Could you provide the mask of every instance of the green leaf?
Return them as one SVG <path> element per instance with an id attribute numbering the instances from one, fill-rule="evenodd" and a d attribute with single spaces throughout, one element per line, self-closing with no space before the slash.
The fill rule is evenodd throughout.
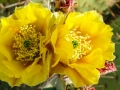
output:
<path id="1" fill-rule="evenodd" d="M 65 82 L 62 77 L 61 75 L 57 80 L 56 85 L 56 90 L 66 90 L 66 87 Z"/>
<path id="2" fill-rule="evenodd" d="M 118 43 L 120 43 L 120 37 L 119 39 L 120 31 L 120 17 L 116 19 L 111 25 L 112 29 L 113 27 L 113 32 L 114 34 L 112 38 L 113 40 L 113 42 Z"/>
<path id="3" fill-rule="evenodd" d="M 5 0 L 0 0 L 0 3 L 7 3 L 9 1 Z"/>
<path id="4" fill-rule="evenodd" d="M 56 90 L 56 88 L 54 87 L 50 87 L 52 88 L 45 88 L 42 90 Z"/>

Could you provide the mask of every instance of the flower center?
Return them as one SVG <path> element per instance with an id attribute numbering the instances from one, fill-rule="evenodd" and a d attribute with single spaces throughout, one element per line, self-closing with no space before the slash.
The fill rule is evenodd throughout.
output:
<path id="1" fill-rule="evenodd" d="M 26 48 L 30 46 L 30 41 L 29 40 L 25 40 L 24 43 L 24 47 L 26 47 Z"/>
<path id="2" fill-rule="evenodd" d="M 74 50 L 78 45 L 78 41 L 73 40 L 72 42 Z"/>
<path id="3" fill-rule="evenodd" d="M 74 54 L 70 59 L 70 63 L 72 61 L 76 61 L 76 60 L 81 58 L 82 56 L 87 54 L 92 48 L 92 45 L 90 45 L 91 40 L 89 40 L 90 36 L 87 34 L 83 36 L 82 36 L 80 31 L 76 29 L 74 29 L 70 31 L 69 34 L 68 34 L 66 39 L 71 42 L 72 42 L 74 50 Z"/>
<path id="4" fill-rule="evenodd" d="M 13 50 L 16 56 L 16 60 L 25 61 L 32 61 L 37 57 L 39 56 L 40 49 L 39 45 L 40 41 L 40 34 L 41 33 L 37 32 L 36 33 L 35 26 L 29 25 L 25 25 L 21 27 L 20 27 L 19 31 L 16 33 L 15 34 L 13 37 Z"/>

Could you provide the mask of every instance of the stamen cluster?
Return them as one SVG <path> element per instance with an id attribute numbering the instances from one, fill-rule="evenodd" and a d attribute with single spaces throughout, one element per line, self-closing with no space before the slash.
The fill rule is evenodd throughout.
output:
<path id="1" fill-rule="evenodd" d="M 72 30 L 71 30 L 67 36 L 66 40 L 67 38 L 67 40 L 72 42 L 74 50 L 74 54 L 71 58 L 71 60 L 75 60 L 76 62 L 76 60 L 81 58 L 82 56 L 87 54 L 92 48 L 92 45 L 90 45 L 91 40 L 89 40 L 90 36 L 88 34 L 84 35 L 81 35 L 81 32 L 79 30 L 75 29 L 74 29 Z"/>
<path id="2" fill-rule="evenodd" d="M 13 50 L 16 56 L 17 61 L 18 60 L 25 61 L 30 61 L 35 60 L 33 59 L 39 56 L 40 49 L 39 46 L 40 41 L 39 37 L 40 39 L 40 34 L 41 33 L 37 32 L 36 33 L 35 26 L 31 25 L 25 25 L 21 27 L 20 27 L 19 31 L 16 33 L 15 34 L 13 37 L 14 40 L 12 41 L 14 41 L 13 46 Z"/>

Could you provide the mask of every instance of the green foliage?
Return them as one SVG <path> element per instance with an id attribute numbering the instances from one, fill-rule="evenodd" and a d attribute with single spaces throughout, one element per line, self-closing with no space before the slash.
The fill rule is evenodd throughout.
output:
<path id="1" fill-rule="evenodd" d="M 51 0 L 30 0 L 31 2 L 40 3 L 44 6 L 46 7 L 50 6 L 50 4 Z"/>
<path id="2" fill-rule="evenodd" d="M 7 0 L 0 0 L 0 3 L 7 3 Z"/>
<path id="3" fill-rule="evenodd" d="M 91 10 L 95 10 L 99 12 L 102 12 L 108 8 L 108 6 L 106 4 L 105 0 L 76 0 L 78 4 L 76 5 L 78 6 L 77 9 L 78 11 L 83 12 Z"/>
<path id="4" fill-rule="evenodd" d="M 24 1 L 26 0 L 0 0 L 0 18 L 3 17 L 4 17 L 8 16 L 14 12 L 15 7 L 22 5 L 24 4 L 20 2 Z"/>
<path id="5" fill-rule="evenodd" d="M 65 90 L 66 86 L 65 87 L 65 82 L 61 76 L 59 76 L 61 77 L 57 79 L 56 88 L 56 90 Z"/>
<path id="6" fill-rule="evenodd" d="M 56 88 L 54 87 L 50 87 L 52 88 L 46 88 L 42 90 L 56 90 Z"/>
<path id="7" fill-rule="evenodd" d="M 120 45 L 120 36 L 119 38 L 120 30 L 120 17 L 116 19 L 111 25 L 112 28 L 113 26 L 113 30 L 114 34 L 113 36 L 113 40 L 117 45 L 119 43 Z"/>
<path id="8" fill-rule="evenodd" d="M 14 3 L 18 0 L 0 0 L 0 3 Z"/>
<path id="9" fill-rule="evenodd" d="M 18 87 L 18 86 L 11 87 L 8 85 L 8 83 L 2 81 L 0 81 L 0 90 L 39 90 L 38 86 L 39 87 L 39 85 L 37 85 L 33 87 L 27 86 L 27 85 L 22 85 Z M 49 89 L 45 89 L 45 90 L 49 90 Z M 53 88 L 52 90 L 54 90 Z M 51 89 L 50 89 L 51 90 Z"/>

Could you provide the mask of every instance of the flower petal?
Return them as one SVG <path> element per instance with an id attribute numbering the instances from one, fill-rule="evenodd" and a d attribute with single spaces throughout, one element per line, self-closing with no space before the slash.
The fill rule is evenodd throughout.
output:
<path id="1" fill-rule="evenodd" d="M 115 53 L 115 47 L 114 49 L 115 45 L 114 43 L 110 43 L 109 47 L 107 49 L 103 54 L 103 57 L 104 59 L 109 61 L 113 61 L 115 57 L 113 54 L 114 51 Z"/>
<path id="2" fill-rule="evenodd" d="M 96 68 L 100 68 L 104 67 L 105 62 L 102 56 L 102 51 L 99 47 L 98 49 L 96 49 L 86 56 L 83 56 L 79 61 L 78 59 L 76 63 L 81 64 L 79 63 L 83 63 L 84 65 L 84 63 L 92 65 Z"/>
<path id="3" fill-rule="evenodd" d="M 10 86 L 18 86 L 22 83 L 21 78 L 8 77 L 8 76 L 0 72 L 0 76 L 1 80 L 6 81 L 7 81 Z"/>

